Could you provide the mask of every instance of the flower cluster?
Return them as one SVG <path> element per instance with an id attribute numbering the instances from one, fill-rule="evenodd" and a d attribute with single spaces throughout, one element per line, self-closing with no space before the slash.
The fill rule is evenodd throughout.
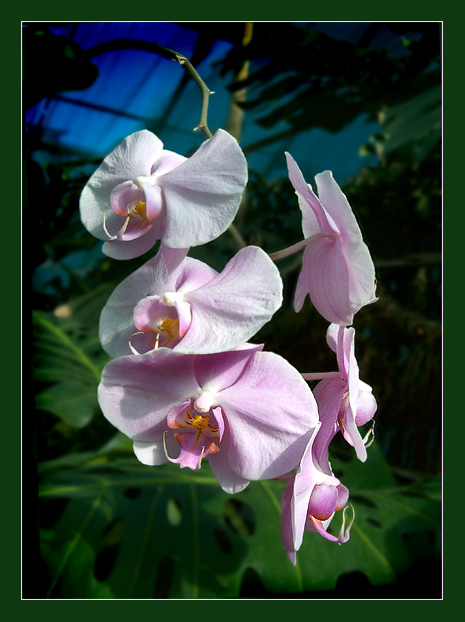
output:
<path id="1" fill-rule="evenodd" d="M 351 522 L 344 526 L 349 491 L 332 473 L 329 457 L 329 445 L 339 430 L 361 460 L 366 461 L 368 438 L 363 438 L 357 428 L 372 419 L 377 407 L 370 387 L 360 380 L 354 349 L 355 330 L 350 327 L 359 308 L 375 300 L 375 280 L 373 263 L 347 199 L 328 171 L 316 176 L 319 198 L 313 192 L 290 155 L 286 153 L 290 180 L 295 189 L 302 214 L 303 241 L 297 250 L 304 247 L 303 264 L 295 295 L 295 310 L 300 311 L 307 293 L 320 314 L 328 321 L 327 344 L 336 353 L 337 372 L 301 374 L 281 356 L 249 342 L 283 304 L 283 285 L 275 261 L 290 250 L 270 255 L 254 245 L 240 249 L 219 274 L 201 261 L 188 256 L 190 248 L 214 240 L 233 224 L 247 181 L 247 162 L 235 138 L 220 129 L 189 158 L 165 150 L 160 140 L 147 129 L 130 135 L 104 160 L 83 189 L 80 202 L 81 220 L 90 233 L 104 241 L 103 252 L 115 259 L 131 259 L 145 254 L 159 241 L 157 253 L 114 289 L 100 316 L 100 341 L 112 360 L 103 369 L 98 398 L 104 417 L 132 440 L 135 454 L 144 465 L 159 465 L 168 461 L 196 471 L 207 458 L 221 488 L 231 494 L 240 492 L 253 480 L 284 478 L 287 482 L 282 501 L 281 533 L 285 549 L 293 564 L 305 530 L 318 532 L 327 539 L 341 543 L 348 540 Z M 343 527 L 338 537 L 329 534 L 328 525 L 336 511 L 344 509 Z M 320 380 L 312 393 L 308 380 Z"/>

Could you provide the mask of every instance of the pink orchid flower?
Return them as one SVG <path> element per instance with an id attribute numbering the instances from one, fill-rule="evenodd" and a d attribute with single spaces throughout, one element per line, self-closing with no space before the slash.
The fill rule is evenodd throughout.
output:
<path id="1" fill-rule="evenodd" d="M 290 180 L 296 192 L 302 214 L 302 226 L 305 239 L 307 243 L 303 257 L 303 266 L 297 284 L 294 303 L 296 312 L 300 311 L 307 293 L 320 314 L 331 323 L 347 326 L 353 324 L 353 316 L 362 306 L 375 301 L 375 274 L 373 262 L 349 203 L 329 170 L 319 174 L 315 177 L 319 195 L 319 199 L 314 193 L 310 185 L 306 183 L 301 171 L 292 157 L 286 153 Z"/>
<path id="2" fill-rule="evenodd" d="M 237 253 L 228 263 L 220 274 L 201 261 L 187 257 L 170 273 L 163 249 L 153 258 L 118 285 L 105 305 L 100 318 L 100 337 L 103 348 L 113 357 L 134 353 L 145 353 L 155 348 L 164 347 L 187 353 L 194 352 L 198 354 L 231 350 L 247 341 L 269 320 L 282 303 L 282 282 L 278 269 L 265 252 L 258 247 L 248 246 Z"/>
<path id="3" fill-rule="evenodd" d="M 125 356 L 110 361 L 104 368 L 99 389 L 99 403 L 106 418 L 117 428 L 132 439 L 137 458 L 146 465 L 158 465 L 168 460 L 194 470 L 200 468 L 202 459 L 208 457 L 212 469 L 222 488 L 229 493 L 239 492 L 247 486 L 249 481 L 274 478 L 293 469 L 297 464 L 318 421 L 317 407 L 311 391 L 299 373 L 283 358 L 273 353 L 261 352 L 261 346 L 252 347 L 246 343 L 243 348 L 228 352 L 201 355 L 183 354 L 167 348 L 160 348 L 146 354 Z"/>
<path id="4" fill-rule="evenodd" d="M 326 376 L 317 385 L 313 391 L 318 404 L 321 428 L 315 443 L 314 451 L 319 464 L 323 463 L 330 442 L 337 432 L 341 431 L 346 441 L 355 448 L 357 458 L 363 462 L 368 458 L 366 448 L 369 437 L 373 440 L 373 429 L 362 439 L 358 426 L 364 425 L 373 418 L 377 408 L 377 404 L 369 385 L 359 379 L 359 370 L 354 350 L 355 340 L 355 329 L 331 324 L 327 332 L 327 342 L 331 349 L 336 353 L 339 371 L 325 374 L 302 374 L 308 380 Z"/>
<path id="5" fill-rule="evenodd" d="M 318 461 L 313 450 L 314 441 L 318 438 L 320 432 L 317 427 L 308 443 L 296 473 L 292 475 L 286 486 L 282 499 L 281 532 L 284 547 L 291 562 L 295 565 L 296 561 L 296 554 L 302 543 L 305 530 L 318 533 L 328 540 L 342 544 L 348 540 L 354 516 L 346 528 L 344 511 L 342 525 L 337 537 L 328 532 L 329 525 L 336 512 L 346 506 L 349 496 L 349 492 L 332 473 L 327 456 L 322 466 Z"/>
<path id="6" fill-rule="evenodd" d="M 143 130 L 128 136 L 102 163 L 89 180 L 81 194 L 80 205 L 81 220 L 88 231 L 98 238 L 106 241 L 102 250 L 109 256 L 118 259 L 128 259 L 140 256 L 152 247 L 159 238 L 169 248 L 187 248 L 210 242 L 226 230 L 236 215 L 247 180 L 247 166 L 245 158 L 235 138 L 220 128 L 211 139 L 206 140 L 190 159 L 163 149 L 163 143 L 151 132 Z"/>

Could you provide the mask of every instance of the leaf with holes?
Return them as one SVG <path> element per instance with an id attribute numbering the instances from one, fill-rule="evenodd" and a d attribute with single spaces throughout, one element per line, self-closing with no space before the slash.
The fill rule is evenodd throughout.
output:
<path id="1" fill-rule="evenodd" d="M 403 533 L 436 531 L 440 525 L 440 490 L 437 484 L 397 487 L 383 456 L 374 443 L 370 449 L 368 464 L 363 465 L 355 460 L 344 462 L 333 459 L 333 466 L 350 488 L 356 517 L 349 542 L 339 547 L 312 533 L 306 533 L 294 567 L 287 558 L 280 537 L 280 499 L 284 484 L 275 481 L 253 482 L 241 494 L 230 496 L 221 491 L 206 462 L 198 473 L 187 472 L 169 464 L 153 468 L 143 466 L 127 453 L 127 444 L 118 452 L 101 452 L 80 461 L 69 457 L 67 463 L 50 464 L 43 470 L 41 492 L 44 511 L 52 499 L 68 498 L 67 507 L 53 527 L 45 532 L 44 557 L 51 573 L 50 596 L 73 598 L 233 598 L 239 596 L 244 577 L 252 572 L 268 593 L 287 594 L 310 590 L 334 588 L 340 574 L 361 570 L 373 584 L 389 583 L 409 564 L 409 555 L 402 538 Z"/>

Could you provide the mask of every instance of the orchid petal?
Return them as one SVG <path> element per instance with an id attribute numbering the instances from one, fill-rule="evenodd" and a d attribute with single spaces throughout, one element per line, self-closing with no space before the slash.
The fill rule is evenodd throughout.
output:
<path id="1" fill-rule="evenodd" d="M 160 251 L 163 255 L 163 257 L 166 267 L 168 275 L 172 273 L 182 262 L 185 258 L 189 250 L 188 248 L 182 249 L 172 249 L 168 247 L 162 242 L 160 245 Z"/>
<path id="2" fill-rule="evenodd" d="M 322 203 L 333 218 L 337 225 L 347 251 L 347 258 L 349 267 L 350 291 L 350 302 L 359 309 L 373 299 L 375 284 L 375 269 L 369 250 L 363 240 L 361 232 L 350 205 L 346 197 L 332 176 L 331 171 L 326 171 L 315 176 L 319 197 Z"/>
<path id="3" fill-rule="evenodd" d="M 308 513 L 318 520 L 326 520 L 335 512 L 338 496 L 338 492 L 335 486 L 321 484 L 317 484 L 313 489 L 308 506 Z"/>
<path id="4" fill-rule="evenodd" d="M 296 563 L 296 551 L 294 547 L 294 526 L 292 514 L 291 502 L 293 491 L 293 478 L 286 486 L 281 500 L 282 510 L 280 526 L 282 541 L 287 554 L 291 562 L 295 565 Z"/>
<path id="5" fill-rule="evenodd" d="M 356 426 L 362 426 L 372 419 L 377 409 L 377 403 L 375 397 L 373 396 L 371 387 L 362 381 L 359 381 L 359 390 L 357 407 L 357 411 L 355 417 Z"/>
<path id="6" fill-rule="evenodd" d="M 179 322 L 179 334 L 182 339 L 185 337 L 186 331 L 190 328 L 192 320 L 192 311 L 191 306 L 188 302 L 184 301 L 177 301 L 176 306 Z M 178 349 L 181 351 L 186 351 L 186 349 L 182 347 Z"/>
<path id="7" fill-rule="evenodd" d="M 350 411 L 348 410 L 343 420 L 344 432 L 344 436 L 347 441 L 354 447 L 357 457 L 361 462 L 365 462 L 367 458 L 367 451 L 359 430 L 355 422 L 355 420 L 351 415 Z"/>
<path id="8" fill-rule="evenodd" d="M 128 206 L 132 204 L 136 204 L 140 201 L 145 201 L 144 193 L 131 181 L 125 181 L 117 186 L 111 191 L 110 198 L 111 207 L 114 212 L 119 215 L 126 218 L 128 215 Z"/>
<path id="9" fill-rule="evenodd" d="M 228 420 L 231 437 L 231 448 L 229 461 L 232 469 L 243 477 L 253 480 L 274 478 L 290 471 L 297 465 L 311 435 L 318 423 L 316 403 L 308 386 L 299 373 L 283 358 L 275 354 L 267 352 L 256 352 L 235 383 L 221 391 L 219 399 Z"/>
<path id="10" fill-rule="evenodd" d="M 286 156 L 289 175 L 290 180 L 295 190 L 298 194 L 299 204 L 302 211 L 302 222 L 304 237 L 308 238 L 317 233 L 323 233 L 327 235 L 333 235 L 339 233 L 337 228 L 333 220 L 314 193 L 309 184 L 307 184 L 297 164 L 290 154 L 286 152 Z M 315 218 L 318 223 L 318 229 L 315 225 Z"/>
<path id="11" fill-rule="evenodd" d="M 205 391 L 209 391 L 216 394 L 226 389 L 235 384 L 244 373 L 251 360 L 251 356 L 254 352 L 259 350 L 263 346 L 255 346 L 253 347 L 239 348 L 232 351 L 198 356 L 195 360 L 194 370 L 196 378 L 199 384 Z"/>
<path id="12" fill-rule="evenodd" d="M 336 224 L 341 236 L 347 243 L 358 245 L 362 238 L 361 232 L 351 207 L 346 197 L 333 177 L 331 171 L 325 171 L 315 176 L 315 181 L 317 185 L 319 199 Z"/>
<path id="13" fill-rule="evenodd" d="M 105 209 L 109 207 L 111 193 L 115 187 L 129 180 L 135 181 L 138 175 L 149 175 L 151 164 L 160 156 L 163 149 L 163 143 L 153 134 L 146 129 L 127 136 L 115 150 L 106 157 L 91 177 L 83 190 L 80 200 L 80 209 L 81 219 L 84 225 L 91 234 L 100 239 L 106 240 L 107 236 L 103 227 L 103 220 Z"/>
<path id="14" fill-rule="evenodd" d="M 146 205 L 146 209 L 147 219 L 152 223 L 158 218 L 163 208 L 164 201 L 161 188 L 159 186 L 146 183 L 141 183 L 140 186 L 144 193 L 144 197 Z"/>
<path id="15" fill-rule="evenodd" d="M 207 243 L 216 238 L 226 230 L 236 215 L 247 180 L 247 166 L 245 158 L 235 138 L 220 128 L 211 139 L 206 140 L 188 160 L 173 170 L 159 177 L 158 182 L 163 189 L 167 206 L 167 227 L 163 237 L 163 243 L 172 248 L 185 248 Z"/>
<path id="16" fill-rule="evenodd" d="M 161 237 L 164 225 L 160 217 L 146 233 L 134 239 L 122 241 L 117 239 L 115 240 L 107 240 L 102 247 L 102 251 L 108 256 L 114 259 L 121 260 L 136 258 L 142 255 L 155 245 L 155 242 Z"/>
<path id="17" fill-rule="evenodd" d="M 348 269 L 341 243 L 339 238 L 326 238 L 309 245 L 304 250 L 303 261 L 306 266 L 307 290 L 316 309 L 324 318 L 333 323 L 343 325 L 350 325 L 353 320 L 353 314 L 350 303 L 349 295 Z"/>
<path id="18" fill-rule="evenodd" d="M 347 248 L 348 263 L 350 267 L 349 272 L 349 280 L 350 300 L 353 307 L 354 314 L 362 307 L 377 301 L 375 294 L 376 285 L 375 270 L 369 249 L 362 240 L 357 246 L 352 246 Z"/>
<path id="19" fill-rule="evenodd" d="M 164 432 L 166 435 L 164 440 L 163 435 L 160 439 L 146 442 L 140 441 L 134 441 L 133 445 L 133 449 L 136 456 L 141 463 L 150 466 L 161 465 L 167 461 L 165 450 L 167 447 L 168 455 L 176 455 L 179 451 L 179 445 L 172 434 L 167 433 L 167 428 Z"/>
<path id="20" fill-rule="evenodd" d="M 332 323 L 328 327 L 326 335 L 326 340 L 328 345 L 333 352 L 337 353 L 338 336 L 340 328 L 340 325 Z"/>
<path id="21" fill-rule="evenodd" d="M 326 521 L 324 522 L 315 518 L 310 515 L 307 522 L 306 529 L 310 530 L 311 526 L 318 533 L 326 539 L 332 542 L 339 542 L 339 538 L 334 536 L 327 531 L 328 524 L 325 525 Z M 331 519 L 327 522 L 329 523 Z"/>
<path id="22" fill-rule="evenodd" d="M 309 288 L 308 281 L 309 279 L 307 262 L 303 261 L 301 270 L 298 279 L 295 292 L 294 299 L 294 308 L 297 313 L 302 309 L 305 298 L 308 293 L 309 295 Z M 304 253 L 305 256 L 305 250 Z"/>
<path id="23" fill-rule="evenodd" d="M 229 464 L 226 448 L 228 445 L 228 435 L 226 431 L 221 444 L 221 448 L 219 452 L 208 457 L 209 463 L 216 478 L 222 489 L 229 494 L 235 494 L 244 490 L 250 482 L 249 479 L 242 477 L 232 470 Z"/>
<path id="24" fill-rule="evenodd" d="M 153 164 L 151 168 L 150 176 L 157 178 L 179 166 L 187 160 L 187 158 L 181 155 L 176 153 L 169 150 L 163 150 L 160 155 L 160 156 Z"/>
<path id="25" fill-rule="evenodd" d="M 357 411 L 359 390 L 359 370 L 355 355 L 354 348 L 355 330 L 352 328 L 344 330 L 344 358 L 348 359 L 348 378 L 349 400 L 349 408 L 346 410 L 343 421 L 345 436 L 350 438 L 351 444 L 354 446 L 358 459 L 364 462 L 367 458 L 367 452 L 361 436 L 356 424 L 355 419 Z"/>
<path id="26" fill-rule="evenodd" d="M 313 432 L 307 444 L 294 479 L 292 487 L 292 494 L 290 502 L 290 516 L 292 528 L 293 544 L 295 551 L 299 550 L 302 543 L 306 523 L 308 514 L 308 507 L 311 495 L 315 486 L 318 482 L 318 474 L 313 461 L 313 445 L 318 434 L 319 428 L 318 424 Z"/>
<path id="27" fill-rule="evenodd" d="M 331 441 L 338 431 L 338 416 L 342 398 L 347 388 L 347 383 L 341 380 L 333 379 L 335 380 L 323 380 L 318 383 L 313 392 L 316 401 L 318 406 L 318 410 L 321 423 L 321 427 L 314 443 L 313 450 L 316 459 L 322 470 L 327 474 L 331 474 L 331 468 L 328 461 L 328 448 Z"/>
<path id="28" fill-rule="evenodd" d="M 110 361 L 103 370 L 98 395 L 103 414 L 114 426 L 132 439 L 146 442 L 161 437 L 166 425 L 165 421 L 168 412 L 173 405 L 183 403 L 200 390 L 193 372 L 193 358 L 185 354 L 181 364 L 179 357 L 183 356 L 167 348 L 161 348 L 146 354 L 125 356 Z"/>
<path id="29" fill-rule="evenodd" d="M 109 355 L 115 357 L 131 353 L 127 342 L 136 331 L 133 316 L 135 308 L 139 302 L 147 297 L 156 296 L 160 298 L 168 291 L 176 291 L 178 287 L 183 291 L 203 285 L 216 276 L 217 272 L 202 262 L 188 257 L 170 273 L 166 261 L 166 252 L 162 245 L 161 251 L 117 286 L 108 300 L 101 313 L 99 333 L 102 346 Z M 177 262 L 179 250 L 173 253 L 169 250 L 167 259 L 172 260 L 171 267 Z M 166 307 L 166 316 L 175 317 L 174 311 Z M 182 317 L 185 322 L 187 316 L 183 313 Z M 185 249 L 181 249 L 180 255 L 184 254 Z"/>
<path id="30" fill-rule="evenodd" d="M 257 247 L 249 246 L 239 251 L 230 261 L 221 273 L 201 287 L 185 294 L 184 299 L 191 303 L 192 321 L 188 331 L 181 343 L 177 347 L 178 351 L 205 353 L 213 351 L 226 351 L 251 338 L 269 320 L 282 303 L 282 281 L 278 270 L 266 253 Z"/>
<path id="31" fill-rule="evenodd" d="M 344 485 L 340 484 L 337 487 L 338 499 L 337 497 L 336 511 L 340 510 L 341 509 L 347 504 L 349 497 L 349 491 Z"/>

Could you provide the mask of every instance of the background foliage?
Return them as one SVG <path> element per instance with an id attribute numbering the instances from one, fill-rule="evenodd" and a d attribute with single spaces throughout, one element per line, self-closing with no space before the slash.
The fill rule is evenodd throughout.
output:
<path id="1" fill-rule="evenodd" d="M 281 482 L 255 482 L 234 498 L 222 493 L 205 460 L 200 473 L 186 473 L 170 463 L 153 469 L 137 463 L 130 444 L 102 416 L 95 396 L 101 370 L 108 359 L 98 342 L 98 314 L 115 286 L 148 258 L 119 262 L 103 256 L 100 244 L 85 231 L 79 219 L 79 193 L 100 160 L 67 151 L 56 141 L 52 146 L 37 126 L 26 126 L 24 145 L 24 235 L 31 250 L 25 265 L 26 298 L 32 313 L 31 325 L 25 325 L 30 392 L 25 410 L 25 532 L 24 595 L 39 598 L 126 598 L 349 597 L 436 598 L 440 597 L 441 495 L 441 112 L 440 27 L 438 23 L 371 23 L 357 42 L 327 34 L 321 24 L 254 24 L 252 36 L 244 40 L 245 24 L 181 24 L 199 33 L 198 59 L 208 60 L 208 42 L 220 37 L 231 43 L 230 50 L 213 68 L 227 82 L 235 108 L 229 112 L 229 127 L 245 131 L 248 117 L 267 137 L 241 144 L 248 157 L 318 128 L 338 134 L 361 115 L 378 125 L 370 140 L 359 146 L 363 165 L 343 185 L 376 261 L 379 301 L 356 315 L 357 352 L 362 378 L 372 386 L 379 405 L 376 420 L 376 439 L 365 465 L 358 463 L 345 445 L 334 442 L 331 459 L 336 474 L 349 488 L 356 516 L 349 543 L 340 547 L 307 533 L 295 568 L 288 562 L 279 537 Z M 72 40 L 57 37 L 48 24 L 24 25 L 24 112 L 45 98 L 52 101 L 65 91 L 90 88 L 98 76 L 91 58 Z M 287 302 L 253 340 L 282 355 L 301 371 L 332 371 L 334 357 L 324 341 L 326 325 L 308 302 L 297 316 L 292 309 L 292 297 L 301 262 L 294 256 L 280 262 Z M 245 241 L 273 252 L 301 239 L 300 219 L 292 187 L 285 176 L 273 179 L 251 165 L 246 197 L 236 222 Z M 226 233 L 221 238 L 189 253 L 220 270 L 238 248 L 235 239 Z M 376 44 L 387 31 L 395 45 Z M 36 542 L 36 517 L 40 524 L 40 550 Z M 48 81 L 39 79 L 47 68 Z"/>

